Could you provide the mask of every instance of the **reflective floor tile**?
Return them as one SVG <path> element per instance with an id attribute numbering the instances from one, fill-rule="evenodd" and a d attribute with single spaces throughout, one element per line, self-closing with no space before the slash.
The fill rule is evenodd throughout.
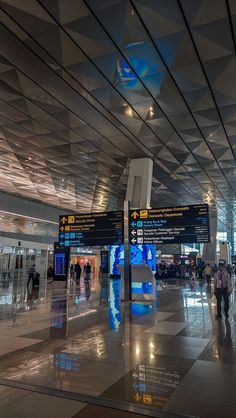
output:
<path id="1" fill-rule="evenodd" d="M 231 408 L 236 408 L 235 385 L 235 379 L 231 379 L 225 378 L 215 379 L 203 377 L 196 376 L 188 373 L 182 381 L 176 390 L 175 397 L 186 398 L 191 400 L 198 401 L 200 405 L 203 402 L 209 402 L 209 400 L 214 403 L 223 406 L 227 406 Z"/>
<path id="2" fill-rule="evenodd" d="M 94 406 L 88 405 L 90 406 L 87 406 L 78 413 L 71 418 L 89 418 L 93 417 L 100 418 L 143 418 L 143 415 L 135 414 L 112 409 L 113 408 L 109 408 Z"/>
<path id="3" fill-rule="evenodd" d="M 18 337 L 14 337 L 4 336 L 0 341 L 0 356 L 23 348 L 29 347 L 36 343 L 40 342 L 40 340 L 30 339 L 31 338 Z"/>
<path id="4" fill-rule="evenodd" d="M 86 404 L 61 398 L 51 396 L 38 393 L 33 393 L 29 391 L 21 390 L 9 387 L 4 391 L 2 393 L 0 385 L 0 391 L 1 397 L 4 392 L 5 401 L 3 405 L 0 401 L 1 410 L 0 414 L 1 418 L 49 418 L 57 417 L 58 418 L 70 418 L 86 406 Z"/>
<path id="5" fill-rule="evenodd" d="M 227 364 L 235 364 L 236 366 L 236 347 L 228 348 L 230 347 L 215 347 L 211 349 L 207 349 L 203 351 L 199 358 L 201 360 L 217 362 L 221 362 Z"/>
<path id="6" fill-rule="evenodd" d="M 189 376 L 197 376 L 203 378 L 217 380 L 226 380 L 230 381 L 235 380 L 236 382 L 236 365 L 217 363 L 217 364 L 211 361 L 207 361 L 197 360 L 189 372 Z"/>
<path id="7" fill-rule="evenodd" d="M 171 341 L 157 347 L 156 353 L 162 355 L 187 358 L 193 359 L 197 359 L 208 344 L 210 340 L 209 339 L 189 337 L 179 336 L 174 336 Z"/>
<path id="8" fill-rule="evenodd" d="M 225 405 L 221 405 L 214 403 L 213 399 L 206 401 L 200 401 L 197 399 L 189 399 L 185 397 L 178 394 L 174 393 L 169 400 L 165 406 L 164 405 L 163 411 L 175 414 L 189 415 L 193 417 L 204 418 L 236 418 L 236 408 L 230 407 Z"/>
<path id="9" fill-rule="evenodd" d="M 154 326 L 149 328 L 144 331 L 146 333 L 163 334 L 170 335 L 174 335 L 178 334 L 181 330 L 185 328 L 186 326 L 185 322 L 175 322 L 163 321 Z"/>
<path id="10" fill-rule="evenodd" d="M 104 392 L 101 396 L 119 400 L 140 405 L 151 405 L 157 408 L 162 409 L 162 408 L 179 385 L 181 381 L 193 364 L 193 360 L 171 358 L 170 357 L 150 355 L 112 386 Z"/>

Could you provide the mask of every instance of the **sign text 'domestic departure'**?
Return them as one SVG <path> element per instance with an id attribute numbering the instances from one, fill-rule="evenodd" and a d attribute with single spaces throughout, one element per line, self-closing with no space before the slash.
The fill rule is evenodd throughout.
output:
<path id="1" fill-rule="evenodd" d="M 205 243 L 210 241 L 209 220 L 209 212 L 208 205 L 204 204 L 197 205 L 192 205 L 177 207 L 171 207 L 151 209 L 130 210 L 129 229 L 129 239 L 131 244 L 158 244 L 195 243 Z"/>

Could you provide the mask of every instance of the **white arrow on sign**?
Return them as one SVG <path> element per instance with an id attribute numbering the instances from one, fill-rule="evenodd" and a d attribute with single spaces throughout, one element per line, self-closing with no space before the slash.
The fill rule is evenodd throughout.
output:
<path id="1" fill-rule="evenodd" d="M 134 372 L 132 375 L 133 378 L 136 379 L 138 378 L 138 373 Z"/>
<path id="2" fill-rule="evenodd" d="M 134 236 L 138 233 L 134 230 L 132 230 L 131 234 Z"/>
<path id="3" fill-rule="evenodd" d="M 138 241 L 137 240 L 136 238 L 132 238 L 131 242 L 134 244 Z"/>

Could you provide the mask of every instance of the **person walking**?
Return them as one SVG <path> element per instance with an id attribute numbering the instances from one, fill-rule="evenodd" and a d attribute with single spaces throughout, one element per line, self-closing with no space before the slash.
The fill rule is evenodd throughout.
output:
<path id="1" fill-rule="evenodd" d="M 180 269 L 180 277 L 183 281 L 185 279 L 186 271 L 186 269 L 185 264 L 181 264 Z"/>
<path id="2" fill-rule="evenodd" d="M 91 266 L 88 262 L 85 267 L 85 276 L 84 280 L 87 281 L 91 280 L 90 279 L 91 270 Z"/>
<path id="3" fill-rule="evenodd" d="M 80 265 L 78 261 L 76 265 L 75 265 L 76 281 L 76 282 L 80 282 L 80 279 L 82 270 Z"/>
<path id="4" fill-rule="evenodd" d="M 228 264 L 226 268 L 227 271 L 231 279 L 232 273 L 232 269 L 230 264 Z"/>
<path id="5" fill-rule="evenodd" d="M 197 270 L 197 272 L 198 280 L 202 280 L 203 278 L 203 269 L 202 265 L 198 265 Z"/>
<path id="6" fill-rule="evenodd" d="M 34 264 L 29 268 L 28 272 L 28 276 L 27 289 L 28 291 L 30 282 L 32 280 L 33 285 L 34 283 L 33 281 L 34 277 L 35 273 L 36 275 L 36 271 L 35 264 Z"/>
<path id="7" fill-rule="evenodd" d="M 225 263 L 219 263 L 219 268 L 214 277 L 214 284 L 215 294 L 217 302 L 217 312 L 216 319 L 218 319 L 222 317 L 221 310 L 222 296 L 224 300 L 224 309 L 225 317 L 227 318 L 229 317 L 228 313 L 229 309 L 229 296 L 232 291 L 232 285 L 230 277 L 225 267 Z"/>
<path id="8" fill-rule="evenodd" d="M 70 269 L 70 277 L 71 279 L 74 278 L 75 268 L 74 270 L 74 266 L 75 265 L 71 264 Z"/>
<path id="9" fill-rule="evenodd" d="M 210 286 L 211 284 L 211 280 L 212 270 L 210 264 L 207 264 L 204 270 L 205 277 L 207 284 L 207 286 Z"/>

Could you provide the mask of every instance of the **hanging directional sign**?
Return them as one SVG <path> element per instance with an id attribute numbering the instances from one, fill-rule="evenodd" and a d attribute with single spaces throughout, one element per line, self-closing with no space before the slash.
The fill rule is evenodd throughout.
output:
<path id="1" fill-rule="evenodd" d="M 59 242 L 61 246 L 69 247 L 72 246 L 90 246 L 113 245 L 123 244 L 124 238 L 124 230 L 123 211 L 115 211 L 113 212 L 93 213 L 65 215 L 60 216 L 59 221 Z"/>
<path id="2" fill-rule="evenodd" d="M 147 209 L 131 210 L 129 218 L 129 238 L 130 244 L 159 244 L 192 243 L 203 243 L 210 242 L 209 221 L 209 214 L 208 205 L 204 204 L 197 205 L 192 205 L 177 207 L 171 207 L 152 209 Z"/>

